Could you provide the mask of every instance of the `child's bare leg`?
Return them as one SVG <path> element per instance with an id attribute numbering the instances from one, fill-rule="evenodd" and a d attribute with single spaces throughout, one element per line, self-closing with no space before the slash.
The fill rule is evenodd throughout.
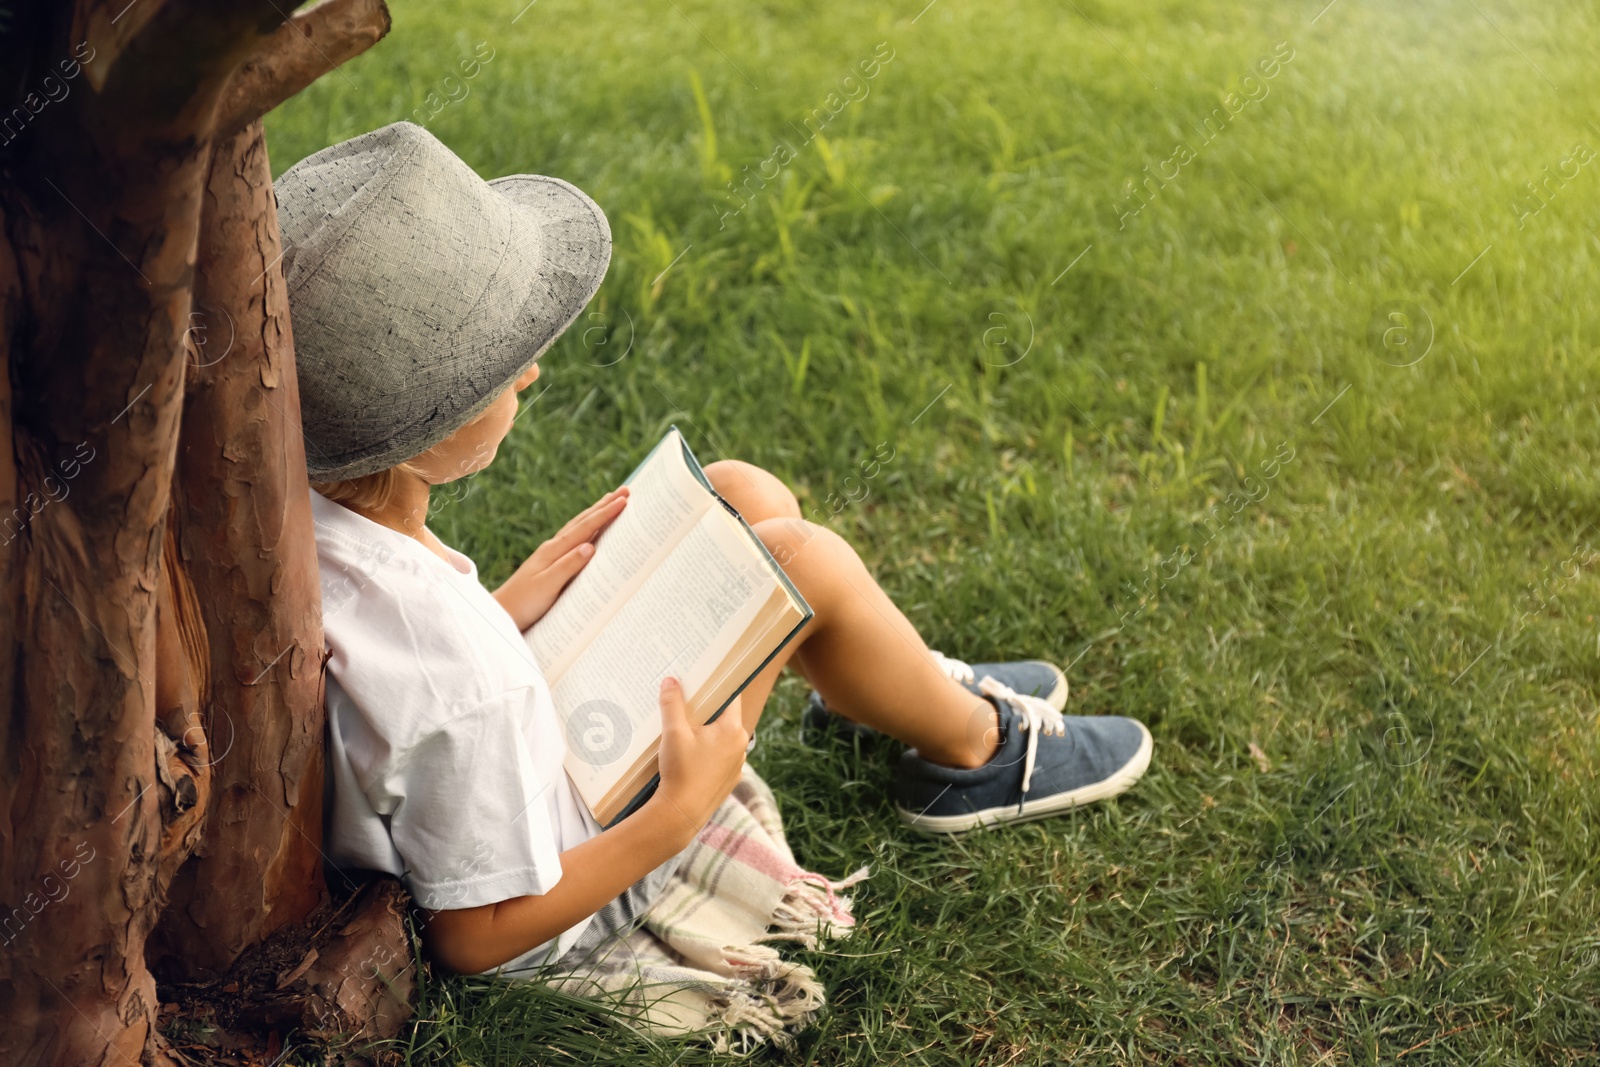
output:
<path id="1" fill-rule="evenodd" d="M 769 518 L 754 527 L 816 613 L 789 662 L 821 693 L 830 708 L 916 748 L 925 760 L 953 767 L 979 767 L 991 757 L 998 741 L 995 707 L 950 679 L 936 664 L 921 636 L 878 585 L 853 548 L 833 531 L 802 520 Z"/>
<path id="2" fill-rule="evenodd" d="M 1116 795 L 1131 787 L 1147 769 L 1153 747 L 1150 731 L 1137 721 L 1119 716 L 1061 717 L 1049 700 L 1013 692 L 1000 682 L 994 705 L 957 684 L 937 665 L 920 636 L 879 587 L 853 549 L 831 530 L 803 521 L 792 494 L 767 472 L 742 464 L 714 465 L 713 483 L 738 507 L 816 612 L 813 621 L 742 693 L 740 713 L 752 732 L 784 662 L 796 669 L 818 690 L 829 708 L 906 742 L 918 751 L 902 755 L 896 782 L 896 806 L 909 825 L 931 833 L 962 833 L 972 828 L 1050 816 Z"/>
<path id="3" fill-rule="evenodd" d="M 760 468 L 735 461 L 722 461 L 706 467 L 713 486 L 751 523 L 817 614 L 806 630 L 748 685 L 740 700 L 747 728 L 753 731 L 783 665 L 794 667 L 821 693 L 831 708 L 915 747 L 929 761 L 957 767 L 981 766 L 995 750 L 994 707 L 960 686 L 939 669 L 917 631 L 883 592 L 849 544 L 831 531 L 801 520 L 798 502 L 780 480 Z"/>

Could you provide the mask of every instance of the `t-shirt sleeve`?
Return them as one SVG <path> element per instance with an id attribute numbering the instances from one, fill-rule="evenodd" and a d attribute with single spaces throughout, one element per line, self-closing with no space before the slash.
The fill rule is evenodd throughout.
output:
<path id="1" fill-rule="evenodd" d="M 419 740 L 386 785 L 394 799 L 389 822 L 390 835 L 406 866 L 405 882 L 417 905 L 430 911 L 469 908 L 549 891 L 561 877 L 558 843 L 552 821 L 549 791 L 557 785 L 539 775 L 521 725 L 531 694 L 526 690 L 513 690 L 450 719 L 446 725 Z"/>

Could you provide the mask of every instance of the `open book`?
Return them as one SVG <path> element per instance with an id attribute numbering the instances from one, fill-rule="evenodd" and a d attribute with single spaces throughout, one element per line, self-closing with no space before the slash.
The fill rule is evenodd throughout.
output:
<path id="1" fill-rule="evenodd" d="M 730 505 L 718 497 L 675 426 L 629 477 L 630 497 L 624 512 L 597 538 L 595 555 L 561 595 L 552 609 L 523 634 L 547 677 L 568 744 L 567 773 L 598 822 L 607 827 L 629 812 L 654 789 L 660 736 L 659 684 L 667 673 L 681 680 L 690 721 L 704 723 L 719 714 L 813 615 L 810 608 L 753 531 Z"/>

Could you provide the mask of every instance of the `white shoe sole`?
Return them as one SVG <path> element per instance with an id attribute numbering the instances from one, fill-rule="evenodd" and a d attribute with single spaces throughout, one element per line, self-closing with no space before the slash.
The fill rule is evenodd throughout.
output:
<path id="1" fill-rule="evenodd" d="M 1135 720 L 1143 735 L 1140 747 L 1124 766 L 1107 778 L 1079 789 L 1061 793 L 1024 803 L 1021 808 L 1011 805 L 956 815 L 938 816 L 920 815 L 897 807 L 901 820 L 910 827 L 924 833 L 948 835 L 962 833 L 985 826 L 997 826 L 1042 819 L 1121 794 L 1133 786 L 1147 770 L 1153 751 L 1153 738 L 1145 726 Z"/>

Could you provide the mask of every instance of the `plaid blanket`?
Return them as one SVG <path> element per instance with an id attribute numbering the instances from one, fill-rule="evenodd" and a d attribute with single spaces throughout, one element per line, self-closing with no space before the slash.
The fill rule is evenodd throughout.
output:
<path id="1" fill-rule="evenodd" d="M 744 1052 L 766 1041 L 785 1045 L 810 1023 L 825 1002 L 823 986 L 808 966 L 782 959 L 773 942 L 790 942 L 812 949 L 820 940 L 846 937 L 855 923 L 848 898 L 837 893 L 867 876 L 866 867 L 837 882 L 799 868 L 786 842 L 776 802 L 764 781 L 747 764 L 739 784 L 689 849 L 602 910 L 581 941 L 539 977 L 561 990 L 614 1003 L 641 1028 L 660 1034 L 703 1033 L 719 1050 Z"/>

